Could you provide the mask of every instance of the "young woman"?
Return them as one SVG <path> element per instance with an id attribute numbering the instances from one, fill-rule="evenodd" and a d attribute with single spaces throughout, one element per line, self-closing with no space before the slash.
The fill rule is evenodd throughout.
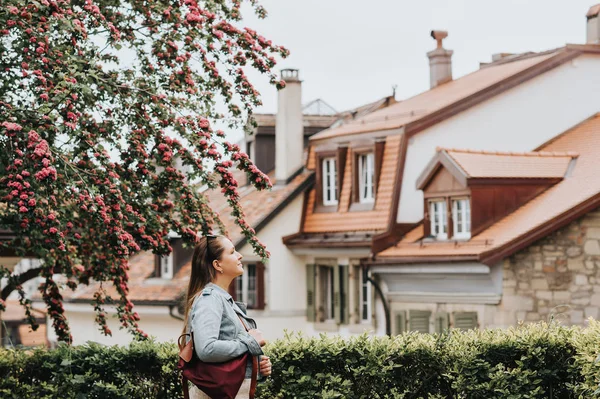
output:
<path id="1" fill-rule="evenodd" d="M 261 376 L 271 375 L 271 363 L 268 357 L 263 355 L 261 347 L 265 345 L 265 341 L 260 331 L 256 329 L 256 322 L 246 315 L 244 304 L 234 302 L 227 290 L 233 279 L 243 274 L 244 270 L 241 261 L 242 255 L 237 252 L 230 240 L 223 236 L 210 235 L 201 238 L 195 249 L 192 259 L 192 268 L 187 297 L 184 326 L 184 333 L 191 328 L 194 333 L 194 348 L 199 359 L 205 362 L 224 362 L 238 357 L 247 352 L 254 356 L 259 356 L 259 371 Z M 246 377 L 235 399 L 248 399 L 251 382 L 252 366 L 251 356 L 246 368 Z M 211 399 L 207 395 L 195 386 L 191 384 L 189 391 L 191 399 Z M 242 319 L 248 330 L 242 325 Z"/>

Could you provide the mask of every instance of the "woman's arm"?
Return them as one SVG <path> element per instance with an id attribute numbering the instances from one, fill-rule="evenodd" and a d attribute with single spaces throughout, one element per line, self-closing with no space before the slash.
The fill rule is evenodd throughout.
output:
<path id="1" fill-rule="evenodd" d="M 201 295 L 198 299 L 192 310 L 192 330 L 194 334 L 194 345 L 197 355 L 201 361 L 210 362 L 221 362 L 230 360 L 239 356 L 249 351 L 253 355 L 257 355 L 262 354 L 262 350 L 256 340 L 244 331 L 232 340 L 218 340 L 223 313 L 223 305 L 222 300 L 213 295 Z"/>

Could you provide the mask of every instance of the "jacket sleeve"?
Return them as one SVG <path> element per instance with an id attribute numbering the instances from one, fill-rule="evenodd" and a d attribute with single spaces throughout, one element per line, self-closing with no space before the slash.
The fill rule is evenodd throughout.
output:
<path id="1" fill-rule="evenodd" d="M 192 329 L 194 336 L 194 346 L 197 355 L 201 361 L 208 362 L 222 362 L 230 360 L 239 356 L 249 351 L 253 355 L 257 355 L 262 354 L 262 350 L 257 342 L 246 332 L 240 333 L 234 340 L 218 340 L 219 336 L 223 312 L 223 304 L 221 300 L 213 295 L 201 295 L 196 302 L 192 310 Z"/>

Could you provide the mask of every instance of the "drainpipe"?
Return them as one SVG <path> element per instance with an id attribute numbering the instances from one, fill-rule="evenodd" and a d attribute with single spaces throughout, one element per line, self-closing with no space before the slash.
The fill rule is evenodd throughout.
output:
<path id="1" fill-rule="evenodd" d="M 382 290 L 378 283 L 368 275 L 369 268 L 364 268 L 363 271 L 364 275 L 363 277 L 365 281 L 369 281 L 375 289 L 379 295 L 384 307 L 385 318 L 386 330 L 386 335 L 390 336 L 391 332 L 390 315 L 389 306 Z"/>
<path id="2" fill-rule="evenodd" d="M 181 321 L 184 321 L 184 318 L 180 316 L 173 313 L 174 309 L 177 306 L 173 305 L 169 305 L 169 315 L 174 318 Z"/>

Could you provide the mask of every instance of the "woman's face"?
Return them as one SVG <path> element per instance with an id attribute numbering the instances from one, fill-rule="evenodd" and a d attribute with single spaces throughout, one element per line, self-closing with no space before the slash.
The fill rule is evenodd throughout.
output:
<path id="1" fill-rule="evenodd" d="M 235 246 L 232 244 L 230 240 L 225 237 L 220 237 L 221 243 L 224 249 L 222 253 L 221 259 L 214 262 L 216 268 L 219 274 L 229 277 L 234 278 L 242 275 L 244 271 L 243 266 L 241 262 L 242 256 L 240 253 L 235 250 Z M 222 274 L 220 271 L 221 269 L 223 272 Z"/>

